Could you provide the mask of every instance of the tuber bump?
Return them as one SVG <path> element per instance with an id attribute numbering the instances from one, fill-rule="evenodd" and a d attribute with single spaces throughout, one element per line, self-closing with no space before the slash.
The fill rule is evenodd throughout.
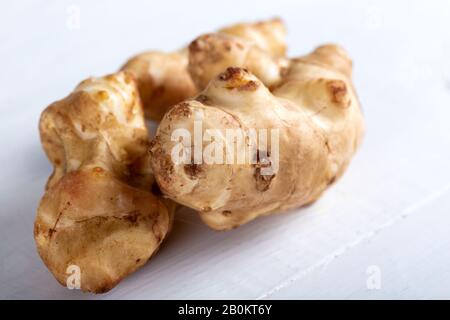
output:
<path id="1" fill-rule="evenodd" d="M 151 193 L 153 178 L 148 158 L 148 134 L 144 121 L 142 109 L 135 82 L 131 74 L 121 72 L 101 78 L 92 78 L 81 82 L 69 96 L 52 104 L 43 112 L 40 122 L 41 139 L 45 152 L 54 166 L 54 172 L 48 181 L 46 191 L 38 208 L 34 231 L 38 252 L 48 268 L 62 285 L 66 285 L 71 268 L 76 267 L 80 272 L 79 284 L 82 290 L 98 293 L 106 292 L 116 285 L 120 280 L 143 265 L 156 251 L 167 234 L 171 225 L 174 204 L 167 200 L 162 200 Z"/>

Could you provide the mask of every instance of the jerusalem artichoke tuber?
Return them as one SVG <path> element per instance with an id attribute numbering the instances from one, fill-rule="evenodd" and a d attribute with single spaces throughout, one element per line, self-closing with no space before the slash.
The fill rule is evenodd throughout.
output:
<path id="1" fill-rule="evenodd" d="M 69 270 L 74 266 L 80 270 L 79 282 L 81 290 L 98 293 L 108 291 L 127 275 L 142 266 L 156 251 L 168 232 L 171 224 L 174 205 L 169 201 L 159 199 L 151 193 L 153 178 L 148 159 L 148 135 L 135 82 L 130 74 L 122 72 L 101 78 L 84 80 L 68 97 L 50 105 L 41 115 L 40 128 L 42 144 L 55 169 L 47 184 L 47 190 L 39 205 L 34 232 L 38 251 L 48 268 L 62 285 L 66 285 Z"/>

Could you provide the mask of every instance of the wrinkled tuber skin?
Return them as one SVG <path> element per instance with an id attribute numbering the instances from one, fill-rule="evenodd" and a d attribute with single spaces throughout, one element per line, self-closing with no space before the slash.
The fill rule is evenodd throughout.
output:
<path id="1" fill-rule="evenodd" d="M 48 181 L 45 193 L 38 208 L 34 231 L 38 251 L 44 262 L 59 282 L 65 287 L 70 266 L 78 266 L 81 273 L 80 282 L 81 290 L 97 293 L 107 292 L 122 279 L 143 265 L 157 250 L 170 228 L 174 206 L 170 201 L 162 200 L 151 193 L 153 178 L 148 158 L 148 135 L 135 82 L 131 74 L 121 72 L 101 78 L 92 78 L 84 81 L 67 97 L 50 105 L 42 114 L 40 122 L 41 139 L 45 152 L 54 166 L 54 172 Z"/>
<path id="2" fill-rule="evenodd" d="M 137 79 L 140 96 L 143 104 L 146 117 L 159 122 L 163 116 L 174 104 L 193 97 L 201 90 L 205 87 L 207 83 L 195 85 L 188 70 L 188 50 L 184 49 L 177 52 L 167 53 L 153 51 L 145 52 L 134 57 L 125 63 L 122 69 L 133 73 Z M 279 19 L 274 19 L 253 23 L 243 23 L 224 28 L 218 31 L 218 33 L 231 35 L 235 39 L 243 41 L 249 46 L 259 48 L 268 54 L 274 57 L 280 57 L 284 55 L 286 50 L 286 46 L 285 42 L 286 32 L 283 22 Z M 215 76 L 225 69 L 222 69 L 212 76 Z"/>
<path id="3" fill-rule="evenodd" d="M 328 186 L 341 176 L 360 143 L 363 133 L 363 121 L 358 100 L 351 82 L 351 61 L 342 48 L 332 45 L 319 48 L 309 55 L 289 61 L 289 68 L 279 84 L 272 92 L 257 78 L 245 69 L 229 68 L 222 74 L 212 80 L 208 87 L 195 99 L 180 103 L 167 113 L 161 122 L 151 148 L 153 170 L 157 181 L 164 193 L 175 201 L 197 210 L 205 223 L 214 229 L 225 230 L 237 227 L 259 216 L 303 206 L 316 200 Z M 208 129 L 218 129 L 221 133 L 228 129 L 241 129 L 246 132 L 251 128 L 272 130 L 279 129 L 279 171 L 272 175 L 261 175 L 262 163 L 250 164 L 176 164 L 170 154 L 178 141 L 172 141 L 171 134 L 175 129 L 184 128 L 192 132 L 195 119 L 201 120 L 203 132 Z M 238 146 L 237 153 L 245 153 L 244 146 Z M 226 146 L 225 136 L 219 137 Z M 209 142 L 203 142 L 204 149 Z"/>

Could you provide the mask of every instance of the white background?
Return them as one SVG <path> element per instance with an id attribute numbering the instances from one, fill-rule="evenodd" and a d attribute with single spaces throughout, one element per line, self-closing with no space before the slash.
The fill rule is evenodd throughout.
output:
<path id="1" fill-rule="evenodd" d="M 0 17 L 0 298 L 180 298 L 342 298 L 346 299 L 413 298 L 450 298 L 450 7 L 448 1 L 216 1 L 10 1 L 1 3 Z M 84 78 L 114 72 L 133 54 L 149 49 L 173 50 L 180 47 L 200 34 L 237 21 L 250 21 L 273 16 L 281 16 L 287 22 L 289 51 L 292 56 L 303 54 L 326 42 L 339 42 L 349 51 L 355 62 L 354 79 L 365 114 L 367 131 L 364 144 L 344 177 L 312 206 L 289 213 L 262 218 L 233 231 L 220 233 L 209 230 L 194 213 L 186 210 L 178 215 L 173 231 L 159 252 L 145 267 L 126 279 L 108 294 L 96 296 L 65 289 L 54 280 L 37 255 L 32 234 L 35 211 L 51 168 L 40 146 L 37 127 L 40 112 L 50 103 L 65 96 Z M 372 269 L 379 272 L 382 287 L 371 291 L 366 284 Z M 78 9 L 80 26 L 69 22 Z"/>

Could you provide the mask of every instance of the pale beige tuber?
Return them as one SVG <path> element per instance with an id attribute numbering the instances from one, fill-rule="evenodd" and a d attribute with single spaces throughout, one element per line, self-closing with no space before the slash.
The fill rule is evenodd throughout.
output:
<path id="1" fill-rule="evenodd" d="M 80 271 L 79 283 L 81 290 L 99 293 L 108 291 L 127 275 L 139 268 L 155 253 L 168 232 L 171 225 L 174 204 L 170 201 L 160 199 L 151 193 L 153 178 L 148 158 L 148 147 L 149 139 L 135 82 L 131 74 L 121 72 L 101 78 L 92 78 L 84 81 L 67 97 L 50 105 L 42 114 L 40 122 L 41 141 L 48 157 L 54 166 L 54 173 L 48 180 L 46 192 L 40 203 L 36 217 L 34 234 L 39 253 L 48 268 L 62 285 L 67 286 L 67 280 L 75 282 L 68 285 L 77 285 L 77 279 L 69 277 L 72 272 Z"/>
<path id="2" fill-rule="evenodd" d="M 334 45 L 321 46 L 309 55 L 287 61 L 276 83 L 271 92 L 262 81 L 245 69 L 231 67 L 213 79 L 204 91 L 194 99 L 179 103 L 167 113 L 161 122 L 151 148 L 153 172 L 163 193 L 175 201 L 197 210 L 205 223 L 216 230 L 225 230 L 237 227 L 259 216 L 303 206 L 316 200 L 326 188 L 342 175 L 359 145 L 363 134 L 363 122 L 359 102 L 353 87 L 351 77 L 352 62 L 343 49 Z M 194 137 L 196 121 L 201 123 L 203 136 L 200 141 L 203 150 L 210 150 L 211 143 L 221 142 L 222 149 L 213 149 L 215 155 L 227 153 L 226 129 L 239 129 L 248 138 L 252 129 L 278 130 L 279 136 L 276 141 L 269 140 L 267 145 L 259 146 L 253 163 L 206 163 L 204 152 L 200 163 L 187 159 L 188 163 L 174 160 L 174 152 L 181 143 L 191 158 L 195 147 L 190 142 L 175 140 L 172 135 L 176 129 L 184 129 Z M 197 47 L 190 51 L 190 70 L 201 69 L 208 71 L 208 66 L 225 61 L 232 66 L 239 63 L 242 56 L 236 44 L 237 39 L 225 39 L 231 46 L 223 45 L 217 46 L 223 38 L 214 36 L 214 46 Z M 271 174 L 262 172 L 273 165 L 274 154 L 269 154 L 277 141 L 278 151 L 278 169 Z M 236 149 L 236 155 L 249 153 L 247 148 L 250 140 L 246 139 L 243 143 L 230 146 Z M 265 66 L 258 62 L 253 60 L 243 64 L 256 73 Z M 214 139 L 206 139 L 205 134 L 209 128 L 215 132 Z M 197 59 L 198 55 L 208 56 L 213 51 L 216 59 Z M 196 84 L 205 73 L 192 72 Z"/>
<path id="3" fill-rule="evenodd" d="M 137 77 L 139 91 L 144 107 L 146 117 L 153 120 L 159 121 L 168 110 L 175 104 L 196 95 L 198 91 L 187 69 L 188 65 L 188 51 L 185 49 L 175 52 L 169 53 L 154 51 L 147 51 L 132 58 L 121 68 L 133 73 Z M 282 21 L 279 19 L 274 19 L 253 23 L 243 23 L 224 28 L 218 31 L 221 34 L 231 35 L 246 42 L 253 47 L 256 47 L 274 57 L 279 57 L 284 56 L 286 49 L 285 41 L 286 31 Z"/>

